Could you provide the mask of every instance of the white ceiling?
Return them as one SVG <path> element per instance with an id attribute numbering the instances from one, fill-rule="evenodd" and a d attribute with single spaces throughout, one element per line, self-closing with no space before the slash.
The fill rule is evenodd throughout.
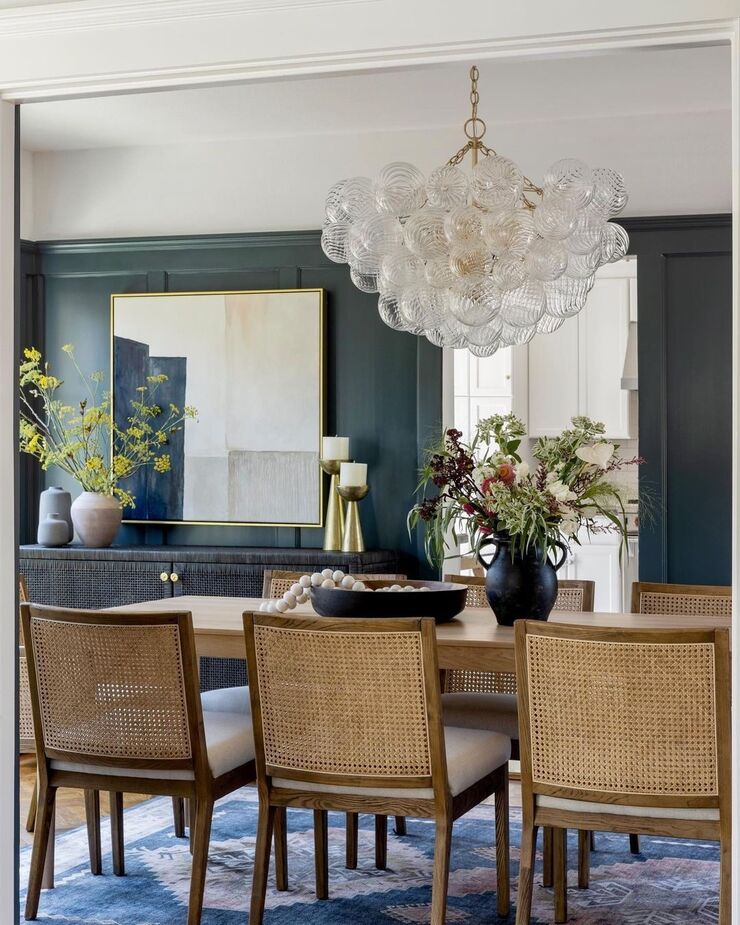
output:
<path id="1" fill-rule="evenodd" d="M 467 64 L 447 64 L 430 67 L 278 81 L 127 96 L 33 104 L 22 107 L 22 144 L 27 150 L 42 151 L 141 146 L 300 135 L 353 134 L 460 125 L 469 114 Z M 480 64 L 480 114 L 488 123 L 487 143 L 497 145 L 495 125 L 657 114 L 727 112 L 729 131 L 730 91 L 729 46 L 624 52 L 606 56 L 582 56 L 578 58 L 486 61 Z M 0 6 L 17 6 L 16 0 L 0 0 Z"/>

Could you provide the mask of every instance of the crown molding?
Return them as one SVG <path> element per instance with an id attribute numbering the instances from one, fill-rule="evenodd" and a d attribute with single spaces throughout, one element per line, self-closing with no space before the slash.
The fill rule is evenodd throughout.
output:
<path id="1" fill-rule="evenodd" d="M 221 16 L 269 13 L 342 5 L 377 2 L 377 0 L 155 0 L 71 0 L 71 2 L 51 2 L 28 7 L 14 7 L 0 10 L 0 35 L 26 35 L 152 24 Z"/>

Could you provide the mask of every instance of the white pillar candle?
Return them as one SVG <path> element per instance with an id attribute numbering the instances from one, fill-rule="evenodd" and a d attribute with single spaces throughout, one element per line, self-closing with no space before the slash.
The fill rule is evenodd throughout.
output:
<path id="1" fill-rule="evenodd" d="M 367 464 L 357 463 L 343 462 L 340 467 L 340 486 L 345 487 L 361 487 L 367 485 Z"/>
<path id="2" fill-rule="evenodd" d="M 345 460 L 349 459 L 349 437 L 323 437 L 322 444 L 322 458 L 326 460 Z"/>

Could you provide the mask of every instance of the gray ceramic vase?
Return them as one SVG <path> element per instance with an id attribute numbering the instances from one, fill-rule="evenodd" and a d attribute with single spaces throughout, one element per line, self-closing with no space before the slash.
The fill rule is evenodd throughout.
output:
<path id="1" fill-rule="evenodd" d="M 67 523 L 60 514 L 52 512 L 39 522 L 37 537 L 38 544 L 45 547 L 58 547 L 66 545 L 69 541 L 69 527 Z"/>
<path id="2" fill-rule="evenodd" d="M 71 515 L 71 493 L 57 486 L 46 488 L 40 495 L 39 504 L 39 530 L 43 521 L 51 514 L 57 514 L 67 525 L 67 536 L 63 543 L 57 543 L 53 545 L 61 545 L 72 540 L 74 533 Z M 39 544 L 44 545 L 42 541 L 38 539 Z"/>

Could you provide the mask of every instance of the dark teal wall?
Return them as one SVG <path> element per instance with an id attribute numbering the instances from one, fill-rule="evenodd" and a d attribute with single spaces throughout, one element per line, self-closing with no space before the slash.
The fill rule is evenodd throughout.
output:
<path id="1" fill-rule="evenodd" d="M 653 517 L 642 517 L 640 533 L 640 578 L 645 581 L 730 585 L 731 577 L 732 521 L 732 230 L 730 215 L 623 219 L 631 240 L 630 252 L 638 257 L 639 450 L 646 461 L 640 468 L 640 496 L 653 508 Z"/>
<path id="2" fill-rule="evenodd" d="M 74 342 L 82 367 L 109 369 L 109 298 L 111 293 L 310 288 L 327 290 L 327 433 L 349 435 L 354 458 L 368 463 L 371 493 L 361 506 L 367 548 L 399 549 L 418 556 L 418 541 L 407 538 L 406 513 L 412 504 L 420 454 L 439 431 L 441 416 L 441 351 L 422 339 L 393 331 L 380 321 L 374 296 L 359 292 L 351 282 L 347 266 L 330 263 L 320 249 L 318 232 L 24 244 L 23 268 L 26 288 L 23 337 L 43 346 L 52 361 L 59 357 L 62 344 Z M 314 529 L 170 526 L 164 536 L 161 528 L 127 526 L 123 539 L 128 542 L 268 546 L 322 546 L 322 531 Z M 302 347 L 285 331 L 285 363 Z M 25 517 L 27 540 L 34 520 L 32 510 Z"/>

